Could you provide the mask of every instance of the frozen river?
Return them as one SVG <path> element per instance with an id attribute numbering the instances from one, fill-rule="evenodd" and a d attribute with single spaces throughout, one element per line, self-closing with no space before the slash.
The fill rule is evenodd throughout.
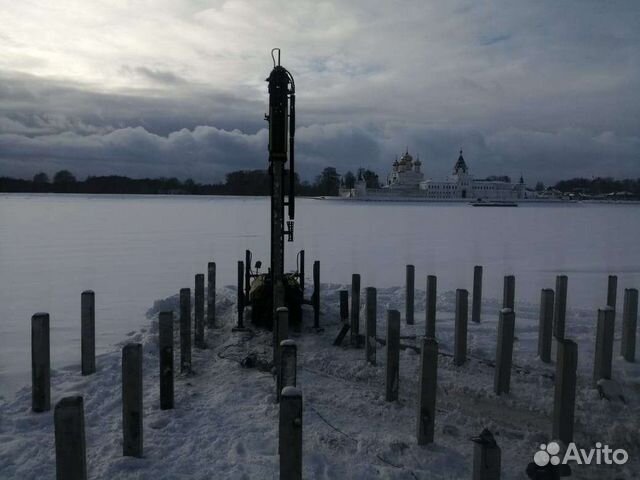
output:
<path id="1" fill-rule="evenodd" d="M 96 341 L 98 353 L 108 351 L 129 332 L 146 325 L 145 312 L 156 299 L 173 295 L 182 287 L 192 287 L 194 274 L 206 272 L 207 261 L 217 261 L 218 285 L 236 284 L 236 261 L 244 259 L 244 249 L 253 250 L 253 258 L 268 263 L 269 200 L 265 198 L 156 196 L 0 195 L 0 395 L 8 396 L 30 381 L 30 317 L 39 310 L 51 313 L 52 368 L 80 362 L 80 291 L 90 288 L 96 292 Z M 540 288 L 554 288 L 555 274 L 566 273 L 569 277 L 568 308 L 596 309 L 605 302 L 607 274 L 618 274 L 619 302 L 624 288 L 640 286 L 640 205 L 571 204 L 522 205 L 517 208 L 474 208 L 466 204 L 366 203 L 303 199 L 298 201 L 295 242 L 287 245 L 287 269 L 294 269 L 296 251 L 305 248 L 309 275 L 313 259 L 321 260 L 321 282 L 349 284 L 352 273 L 361 273 L 363 286 L 403 286 L 406 263 L 415 264 L 417 288 L 424 289 L 426 274 L 437 274 L 440 291 L 471 287 L 474 264 L 485 266 L 484 297 L 500 298 L 503 274 L 516 274 L 516 300 L 538 302 Z"/>

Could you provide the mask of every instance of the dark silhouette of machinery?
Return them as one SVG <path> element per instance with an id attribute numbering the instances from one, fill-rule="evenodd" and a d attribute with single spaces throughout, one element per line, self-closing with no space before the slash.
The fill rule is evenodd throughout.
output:
<path id="1" fill-rule="evenodd" d="M 252 269 L 252 254 L 248 249 L 245 253 L 245 262 L 238 262 L 238 324 L 236 329 L 244 329 L 244 307 L 251 306 L 251 320 L 254 325 L 271 329 L 277 308 L 286 306 L 289 310 L 289 323 L 295 327 L 299 327 L 302 317 L 302 304 L 311 304 L 314 309 L 314 326 L 318 329 L 319 315 L 319 262 L 314 262 L 313 276 L 314 282 L 314 291 L 309 300 L 304 298 L 305 282 L 304 249 L 297 253 L 296 272 L 284 273 L 285 237 L 290 243 L 294 236 L 295 198 L 295 82 L 291 73 L 280 64 L 280 50 L 276 48 L 271 51 L 274 67 L 267 79 L 269 96 L 269 111 L 265 118 L 269 124 L 269 168 L 271 200 L 270 266 L 267 272 L 261 273 L 262 262 L 257 261 Z"/>

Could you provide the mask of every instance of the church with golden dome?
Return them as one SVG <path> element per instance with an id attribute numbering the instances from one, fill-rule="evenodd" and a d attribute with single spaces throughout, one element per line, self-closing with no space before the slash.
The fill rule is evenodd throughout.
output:
<path id="1" fill-rule="evenodd" d="M 422 163 L 418 156 L 414 159 L 407 148 L 403 154 L 392 163 L 392 168 L 387 177 L 386 183 L 380 188 L 373 189 L 366 186 L 365 180 L 359 179 L 353 189 L 341 189 L 341 195 L 347 197 L 355 197 L 377 199 L 391 198 L 400 200 L 404 199 L 427 200 L 465 200 L 469 201 L 486 200 L 514 200 L 526 198 L 526 188 L 522 176 L 518 183 L 493 178 L 489 179 L 475 179 L 470 173 L 461 149 L 453 168 L 451 175 L 441 181 L 426 177 L 422 170 Z"/>
<path id="2" fill-rule="evenodd" d="M 421 171 L 421 162 L 418 157 L 414 160 L 407 150 L 400 158 L 396 158 L 392 165 L 392 171 L 388 176 L 386 188 L 397 190 L 413 190 L 419 187 L 420 183 L 424 180 L 424 175 Z"/>

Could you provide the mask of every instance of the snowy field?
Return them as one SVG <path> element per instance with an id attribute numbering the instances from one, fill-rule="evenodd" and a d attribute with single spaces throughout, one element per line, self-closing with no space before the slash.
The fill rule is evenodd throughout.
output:
<path id="1" fill-rule="evenodd" d="M 304 410 L 303 421 L 304 478 L 325 479 L 470 479 L 473 445 L 470 438 L 489 427 L 502 450 L 503 479 L 521 479 L 539 444 L 550 441 L 554 365 L 545 365 L 536 358 L 538 305 L 524 302 L 516 304 L 516 341 L 510 394 L 497 397 L 492 392 L 493 368 L 487 363 L 495 358 L 498 301 L 484 300 L 482 324 L 469 324 L 469 361 L 459 368 L 452 365 L 454 291 L 441 292 L 438 297 L 437 335 L 440 345 L 435 444 L 419 447 L 415 441 L 418 357 L 411 349 L 400 352 L 400 393 L 398 402 L 384 401 L 384 348 L 377 349 L 378 366 L 366 365 L 363 349 L 331 346 L 339 328 L 338 291 L 349 285 L 322 285 L 322 332 L 318 334 L 311 329 L 312 311 L 305 311 L 306 318 L 301 333 L 293 335 L 298 344 L 298 385 L 303 391 Z M 52 405 L 65 395 L 84 395 L 89 477 L 94 479 L 145 478 L 256 479 L 278 479 L 277 430 L 278 406 L 275 402 L 275 382 L 270 372 L 240 366 L 240 361 L 251 353 L 268 362 L 271 354 L 271 333 L 257 330 L 250 334 L 230 332 L 235 320 L 235 287 L 224 287 L 217 291 L 217 314 L 224 328 L 207 331 L 207 350 L 194 350 L 194 376 L 177 376 L 175 410 L 159 410 L 157 312 L 173 308 L 178 319 L 178 296 L 155 302 L 148 314 L 148 328 L 131 332 L 123 342 L 142 342 L 144 350 L 144 459 L 122 457 L 120 349 L 98 356 L 96 375 L 81 377 L 78 365 L 54 369 L 52 380 Z M 640 436 L 637 429 L 640 412 L 640 364 L 629 364 L 619 359 L 619 327 L 616 332 L 613 378 L 621 384 L 628 404 L 603 400 L 590 385 L 595 333 L 595 316 L 592 310 L 569 309 L 567 317 L 567 334 L 578 343 L 579 355 L 575 439 L 579 446 L 593 446 L 597 441 L 628 450 L 630 461 L 624 466 L 574 466 L 574 479 L 634 479 L 640 471 Z M 30 413 L 30 388 L 21 389 L 14 400 L 0 406 L 0 478 L 47 479 L 55 477 L 53 415 Z M 378 290 L 378 336 L 384 336 L 387 308 L 404 309 L 404 288 L 387 288 Z M 416 292 L 416 325 L 408 326 L 402 321 L 402 336 L 424 333 L 424 291 Z M 178 332 L 175 328 L 175 365 L 179 359 Z"/>

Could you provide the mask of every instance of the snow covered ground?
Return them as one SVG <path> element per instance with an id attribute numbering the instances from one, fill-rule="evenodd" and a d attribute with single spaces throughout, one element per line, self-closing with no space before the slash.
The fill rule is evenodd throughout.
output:
<path id="1" fill-rule="evenodd" d="M 331 479 L 448 479 L 471 478 L 473 442 L 469 439 L 489 427 L 502 450 L 502 478 L 521 479 L 539 444 L 550 440 L 554 366 L 541 363 L 536 357 L 538 305 L 527 303 L 516 304 L 516 338 L 511 393 L 497 398 L 492 391 L 494 369 L 486 361 L 495 357 L 498 301 L 484 299 L 482 324 L 469 323 L 469 362 L 456 368 L 447 354 L 452 352 L 455 292 L 441 292 L 438 301 L 437 335 L 443 355 L 439 359 L 435 444 L 418 447 L 415 438 L 418 355 L 409 349 L 400 352 L 400 400 L 391 403 L 384 400 L 384 347 L 377 350 L 378 366 L 366 365 L 363 349 L 331 346 L 339 328 L 338 291 L 349 286 L 322 285 L 322 333 L 314 333 L 309 310 L 301 333 L 292 335 L 298 343 L 298 385 L 303 391 L 304 413 L 303 424 L 304 478 Z M 97 374 L 82 378 L 78 364 L 52 371 L 52 406 L 63 396 L 78 394 L 84 397 L 89 477 L 96 479 L 140 478 L 167 479 L 263 479 L 278 478 L 277 433 L 278 406 L 275 402 L 275 383 L 271 374 L 258 368 L 243 368 L 239 362 L 252 352 L 266 362 L 271 356 L 271 333 L 257 330 L 250 334 L 231 333 L 235 318 L 235 287 L 224 287 L 217 291 L 217 314 L 224 328 L 207 331 L 207 350 L 193 350 L 194 376 L 176 376 L 176 409 L 164 411 L 159 410 L 157 312 L 171 308 L 177 311 L 177 295 L 158 302 L 149 310 L 149 327 L 130 333 L 124 342 L 142 342 L 144 351 L 144 458 L 122 458 L 120 348 L 97 357 Z M 590 384 L 594 348 L 596 311 L 568 310 L 567 336 L 577 341 L 579 350 L 579 375 L 577 393 L 575 438 L 579 446 L 590 448 L 597 442 L 628 450 L 630 461 L 622 467 L 611 465 L 574 467 L 574 479 L 631 479 L 640 476 L 640 365 L 626 363 L 618 356 L 620 313 L 617 322 L 613 376 L 622 386 L 628 404 L 601 400 Z M 11 400 L 0 404 L 0 479 L 46 479 L 55 477 L 53 413 L 32 414 L 30 388 L 25 387 Z M 384 336 L 388 307 L 404 311 L 404 288 L 378 289 L 378 336 Z M 408 326 L 402 321 L 402 336 L 424 333 L 424 292 L 416 291 L 416 325 Z M 179 353 L 176 321 L 176 367 Z"/>

